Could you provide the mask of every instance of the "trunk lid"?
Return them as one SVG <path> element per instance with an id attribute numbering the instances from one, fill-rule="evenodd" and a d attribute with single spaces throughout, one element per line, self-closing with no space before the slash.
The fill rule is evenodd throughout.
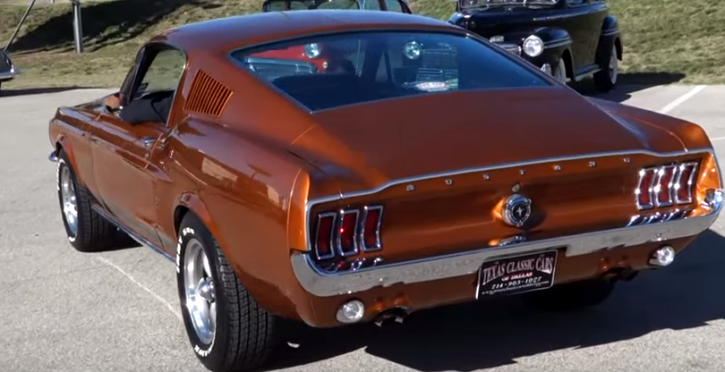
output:
<path id="1" fill-rule="evenodd" d="M 383 257 L 387 263 L 501 244 L 500 239 L 523 236 L 527 239 L 537 239 L 604 228 L 624 227 L 632 216 L 638 213 L 634 201 L 638 170 L 644 165 L 655 165 L 666 161 L 647 154 L 625 155 L 616 153 L 643 150 L 661 152 L 682 151 L 682 143 L 671 133 L 655 126 L 616 119 L 576 93 L 564 88 L 554 87 L 542 89 L 506 90 L 430 95 L 346 107 L 312 114 L 318 125 L 293 142 L 291 150 L 325 171 L 339 186 L 343 199 L 331 198 L 310 208 L 309 228 L 315 232 L 318 213 L 375 205 L 384 205 L 382 228 L 383 251 L 361 254 L 366 257 Z M 524 227 L 507 226 L 497 215 L 501 201 L 514 193 L 522 194 L 532 200 L 531 216 Z M 691 160 L 686 156 L 679 161 Z"/>

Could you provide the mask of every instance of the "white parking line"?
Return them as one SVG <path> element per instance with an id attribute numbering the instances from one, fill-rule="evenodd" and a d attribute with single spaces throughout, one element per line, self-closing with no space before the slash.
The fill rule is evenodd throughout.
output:
<path id="1" fill-rule="evenodd" d="M 685 94 L 676 99 L 664 107 L 658 112 L 665 114 L 671 111 L 686 101 L 690 99 L 703 90 L 707 85 L 698 85 L 691 90 Z"/>
<path id="2" fill-rule="evenodd" d="M 102 257 L 98 257 L 98 260 L 120 272 L 136 285 L 151 295 L 156 299 L 162 303 L 180 320 L 182 320 L 181 316 L 177 309 L 173 306 L 166 300 L 139 282 L 128 273 L 118 266 L 112 262 Z"/>

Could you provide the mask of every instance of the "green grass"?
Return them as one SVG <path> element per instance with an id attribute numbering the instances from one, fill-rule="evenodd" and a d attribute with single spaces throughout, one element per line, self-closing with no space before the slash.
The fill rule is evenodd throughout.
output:
<path id="1" fill-rule="evenodd" d="M 9 88 L 30 88 L 72 86 L 117 87 L 130 67 L 138 47 L 151 36 L 174 26 L 209 19 L 260 11 L 262 0 L 127 0 L 83 2 L 83 22 L 86 52 L 81 55 L 74 53 L 71 10 L 68 3 L 48 4 L 48 0 L 39 0 L 9 50 L 12 58 L 24 74 L 3 86 Z M 725 83 L 725 15 L 725 7 L 721 1 L 703 0 L 608 0 L 611 12 L 619 17 L 625 48 L 625 59 L 623 63 L 623 79 L 632 82 L 651 83 L 664 77 L 666 82 L 697 83 Z M 6 43 L 25 10 L 25 6 L 7 5 L 8 0 L 0 0 L 0 42 Z M 412 0 L 412 7 L 415 13 L 446 20 L 454 11 L 454 3 L 447 0 Z"/>

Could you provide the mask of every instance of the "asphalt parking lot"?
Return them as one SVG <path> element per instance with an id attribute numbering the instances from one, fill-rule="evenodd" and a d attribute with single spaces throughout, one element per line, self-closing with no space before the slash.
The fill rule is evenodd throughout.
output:
<path id="1" fill-rule="evenodd" d="M 55 192 L 55 165 L 46 160 L 51 147 L 47 134 L 47 124 L 55 108 L 96 98 L 107 90 L 76 90 L 36 94 L 8 91 L 0 95 L 0 167 L 4 176 L 0 178 L 0 345 L 0 371 L 15 372 L 66 371 L 70 372 L 97 371 L 205 371 L 189 348 L 180 319 L 173 264 L 145 247 L 90 255 L 77 252 L 66 242 Z M 332 330 L 310 330 L 299 341 L 299 348 L 290 348 L 274 368 L 290 371 L 494 371 L 579 372 L 598 371 L 657 372 L 682 371 L 725 371 L 725 298 L 719 285 L 725 282 L 725 228 L 722 218 L 666 270 L 647 273 L 620 287 L 606 304 L 590 312 L 574 314 L 533 313 L 506 301 L 491 307 L 473 304 L 418 313 L 402 326 L 379 329 L 372 325 Z M 649 88 L 626 86 L 604 97 L 700 123 L 712 138 L 721 158 L 725 156 L 725 86 L 673 86 Z"/>

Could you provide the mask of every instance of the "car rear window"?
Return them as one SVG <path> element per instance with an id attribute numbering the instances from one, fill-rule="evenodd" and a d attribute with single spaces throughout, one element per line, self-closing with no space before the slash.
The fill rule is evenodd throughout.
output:
<path id="1" fill-rule="evenodd" d="M 438 94 L 445 92 L 545 86 L 550 85 L 547 81 L 515 62 L 501 50 L 462 35 L 431 32 L 363 32 L 318 36 L 234 51 L 231 55 L 240 65 L 312 111 L 334 108 L 347 105 L 425 94 Z"/>

